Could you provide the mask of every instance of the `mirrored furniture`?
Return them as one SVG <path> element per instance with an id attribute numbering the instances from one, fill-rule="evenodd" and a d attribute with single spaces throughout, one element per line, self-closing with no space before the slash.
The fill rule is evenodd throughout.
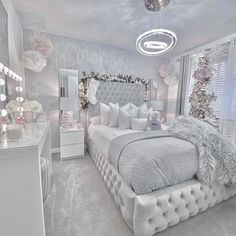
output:
<path id="1" fill-rule="evenodd" d="M 60 154 L 61 160 L 64 160 L 70 158 L 82 156 L 84 155 L 84 130 L 79 123 L 79 110 L 80 106 L 78 90 L 79 79 L 77 70 L 61 69 L 59 74 L 60 96 Z"/>
<path id="2" fill-rule="evenodd" d="M 48 172 L 48 176 L 52 176 L 51 143 L 50 130 L 50 126 L 49 122 L 38 124 L 36 123 L 26 124 L 24 129 L 22 130 L 23 134 L 19 141 L 15 142 L 9 142 L 7 137 L 3 138 L 0 143 L 0 223 L 0 235 L 9 236 L 24 236 L 28 235 L 41 236 L 45 236 L 45 229 L 43 207 L 43 197 L 40 162 L 41 156 L 45 158 L 49 164 Z"/>

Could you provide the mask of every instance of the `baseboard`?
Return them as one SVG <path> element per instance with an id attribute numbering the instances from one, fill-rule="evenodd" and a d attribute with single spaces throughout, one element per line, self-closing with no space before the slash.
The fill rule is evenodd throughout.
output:
<path id="1" fill-rule="evenodd" d="M 52 154 L 56 153 L 60 153 L 60 148 L 52 148 L 51 151 Z"/>

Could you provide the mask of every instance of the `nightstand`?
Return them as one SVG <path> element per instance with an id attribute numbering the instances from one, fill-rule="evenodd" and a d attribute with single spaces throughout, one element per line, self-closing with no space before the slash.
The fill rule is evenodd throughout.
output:
<path id="1" fill-rule="evenodd" d="M 70 159 L 72 158 L 84 156 L 84 130 L 83 128 L 79 129 L 76 128 L 72 129 L 66 129 L 60 128 L 60 156 L 61 160 Z"/>

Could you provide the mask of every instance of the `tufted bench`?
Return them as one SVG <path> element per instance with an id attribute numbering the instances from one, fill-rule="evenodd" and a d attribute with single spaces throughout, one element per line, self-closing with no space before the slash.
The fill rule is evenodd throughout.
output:
<path id="1" fill-rule="evenodd" d="M 163 189 L 155 192 L 143 195 L 136 195 L 115 169 L 99 151 L 95 144 L 90 140 L 88 140 L 88 150 L 94 162 L 101 174 L 118 207 L 120 210 L 123 217 L 127 224 L 136 236 L 151 236 L 158 232 L 165 230 L 165 229 L 189 218 L 233 196 L 236 194 L 236 185 L 228 187 L 216 184 L 208 185 L 195 180 L 191 180 L 184 183 L 169 187 Z"/>

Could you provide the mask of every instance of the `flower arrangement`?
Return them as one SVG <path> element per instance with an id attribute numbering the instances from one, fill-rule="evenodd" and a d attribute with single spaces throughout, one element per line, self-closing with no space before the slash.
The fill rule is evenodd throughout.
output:
<path id="1" fill-rule="evenodd" d="M 46 38 L 34 37 L 33 36 L 32 43 L 32 50 L 28 50 L 23 53 L 23 59 L 24 67 L 35 72 L 40 72 L 44 69 L 47 64 L 47 58 L 50 57 L 53 51 L 54 47 L 50 40 Z"/>
<path id="2" fill-rule="evenodd" d="M 163 64 L 162 66 L 161 64 L 159 71 L 160 75 L 163 79 L 166 85 L 171 86 L 175 85 L 177 82 L 177 78 L 176 74 L 174 70 L 174 66 L 171 64 Z"/>
<path id="3" fill-rule="evenodd" d="M 40 52 L 47 58 L 52 54 L 54 47 L 50 40 L 46 38 L 34 37 L 33 36 L 32 43 L 32 49 Z"/>
<path id="4" fill-rule="evenodd" d="M 150 81 L 145 79 L 136 77 L 129 75 L 124 75 L 120 74 L 116 75 L 109 75 L 96 73 L 92 72 L 90 73 L 82 72 L 82 76 L 81 81 L 79 84 L 80 105 L 82 109 L 84 109 L 88 108 L 88 106 L 89 102 L 87 97 L 88 87 L 88 81 L 92 79 L 92 78 L 96 80 L 106 82 L 110 82 L 131 83 L 137 83 L 145 85 L 145 100 L 149 100 L 149 93 L 150 85 Z"/>

